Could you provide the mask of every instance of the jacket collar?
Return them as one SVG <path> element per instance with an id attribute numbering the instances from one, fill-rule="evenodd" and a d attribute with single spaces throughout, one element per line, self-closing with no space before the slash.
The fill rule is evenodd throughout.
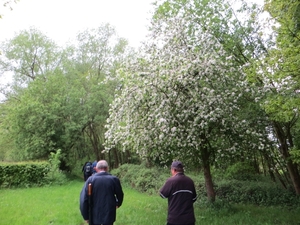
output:
<path id="1" fill-rule="evenodd" d="M 109 173 L 105 171 L 102 171 L 95 174 L 97 176 L 105 175 L 108 175 Z"/>

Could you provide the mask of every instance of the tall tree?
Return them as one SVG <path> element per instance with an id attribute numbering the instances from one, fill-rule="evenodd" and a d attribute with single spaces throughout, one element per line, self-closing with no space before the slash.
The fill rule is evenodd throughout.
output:
<path id="1" fill-rule="evenodd" d="M 259 68 L 264 71 L 265 79 L 269 81 L 269 86 L 273 94 L 268 96 L 268 98 L 264 105 L 265 110 L 267 111 L 273 121 L 274 132 L 278 141 L 280 148 L 280 152 L 287 166 L 290 177 L 295 190 L 298 195 L 300 194 L 300 182 L 299 165 L 296 161 L 292 162 L 291 151 L 299 155 L 300 148 L 298 139 L 299 135 L 299 90 L 300 84 L 299 75 L 300 65 L 299 61 L 300 53 L 300 1 L 289 1 L 267 0 L 265 6 L 266 10 L 270 13 L 277 25 L 272 27 L 276 35 L 276 48 L 270 49 L 268 57 L 264 59 L 264 67 Z"/>
<path id="2" fill-rule="evenodd" d="M 215 37 L 225 50 L 234 57 L 235 64 L 241 66 L 247 66 L 247 79 L 253 83 L 257 88 L 259 96 L 253 99 L 245 98 L 245 103 L 243 108 L 248 110 L 251 117 L 247 117 L 247 121 L 253 121 L 249 124 L 256 125 L 260 132 L 266 130 L 278 140 L 270 139 L 273 144 L 273 148 L 266 148 L 259 149 L 259 153 L 268 164 L 270 176 L 274 176 L 272 171 L 276 171 L 278 167 L 273 161 L 280 160 L 286 161 L 286 168 L 288 169 L 292 182 L 297 193 L 298 185 L 294 181 L 298 179 L 297 165 L 292 166 L 289 157 L 290 146 L 293 146 L 295 140 L 294 136 L 298 136 L 295 132 L 295 122 L 298 121 L 297 110 L 291 102 L 297 98 L 291 87 L 295 87 L 292 80 L 286 78 L 282 79 L 282 76 L 274 76 L 277 67 L 283 58 L 273 57 L 274 39 L 272 35 L 268 37 L 270 33 L 270 24 L 266 24 L 261 19 L 263 10 L 255 5 L 248 6 L 245 1 L 234 1 L 234 5 L 226 1 L 192 1 L 170 0 L 162 2 L 157 11 L 155 17 L 158 21 L 165 17 L 173 17 L 180 14 L 191 15 L 191 20 L 198 24 L 205 31 Z M 290 8 L 288 15 L 293 19 L 286 18 L 281 20 L 286 22 L 291 21 L 297 21 L 298 2 Z M 280 146 L 286 146 L 284 151 L 279 150 L 281 159 L 274 159 L 273 149 L 276 148 L 278 142 Z M 287 62 L 285 67 L 288 68 L 294 65 Z M 285 108 L 284 110 L 277 111 L 277 106 Z M 272 7 L 273 10 L 278 12 L 278 7 Z M 248 155 L 246 156 L 251 159 L 255 154 Z M 280 42 L 289 44 L 282 38 Z M 273 117 L 277 114 L 280 119 Z M 286 1 L 285 7 L 290 4 Z M 299 48 L 294 48 L 295 50 L 297 52 Z M 286 51 L 288 56 L 290 51 Z M 298 62 L 294 59 L 293 63 Z M 241 7 L 238 9 L 239 3 Z M 281 86 L 280 90 L 277 86 Z"/>
<path id="3" fill-rule="evenodd" d="M 3 53 L 0 62 L 0 75 L 4 76 L 7 74 L 12 77 L 13 82 L 10 86 L 10 94 L 17 93 L 38 77 L 42 77 L 46 80 L 47 75 L 59 68 L 62 57 L 60 48 L 50 39 L 38 30 L 34 28 L 30 28 L 32 29 L 20 31 L 13 39 L 3 42 L 1 46 Z M 6 93 L 4 90 L 8 88 L 1 86 L 2 93 Z"/>
<path id="4" fill-rule="evenodd" d="M 74 72 L 78 76 L 83 78 L 80 82 L 84 91 L 84 95 L 82 99 L 85 111 L 84 112 L 87 121 L 82 129 L 85 137 L 89 140 L 96 159 L 103 158 L 103 150 L 104 134 L 105 130 L 104 126 L 107 118 L 109 105 L 113 98 L 117 83 L 113 79 L 117 70 L 123 62 L 128 53 L 127 42 L 126 40 L 117 36 L 115 29 L 108 24 L 103 24 L 97 29 L 86 30 L 78 34 L 77 39 L 77 43 L 74 47 L 74 56 L 72 56 L 72 60 L 74 60 L 73 67 L 68 72 L 67 76 L 73 76 Z M 109 82 L 105 82 L 105 80 L 109 80 Z"/>
<path id="5" fill-rule="evenodd" d="M 122 62 L 127 43 L 124 39 L 118 38 L 113 28 L 105 24 L 97 29 L 79 33 L 77 45 L 68 46 L 62 51 L 58 52 L 53 48 L 47 48 L 47 42 L 43 44 L 39 42 L 41 36 L 30 38 L 34 35 L 30 33 L 25 37 L 21 34 L 11 41 L 20 40 L 14 44 L 8 42 L 8 46 L 15 47 L 13 55 L 9 55 L 11 48 L 7 48 L 7 62 L 21 62 L 18 64 L 14 63 L 8 68 L 9 63 L 2 64 L 14 74 L 14 81 L 21 79 L 22 82 L 15 82 L 18 89 L 8 96 L 5 107 L 7 114 L 3 117 L 10 134 L 14 135 L 19 153 L 19 159 L 39 159 L 48 157 L 51 152 L 61 149 L 62 153 L 68 161 L 73 162 L 79 158 L 87 157 L 92 158 L 100 158 L 103 147 L 104 125 L 108 115 L 108 106 L 112 99 L 115 88 L 114 82 L 103 82 L 105 77 L 114 77 L 114 73 Z M 39 65 L 31 70 L 30 62 L 40 62 L 33 65 Z M 54 61 L 60 63 L 53 63 L 52 57 L 56 52 L 57 56 Z M 37 44 L 41 44 L 39 48 L 34 48 Z M 47 51 L 43 51 L 46 47 Z"/>
<path id="6" fill-rule="evenodd" d="M 228 54 L 216 38 L 204 30 L 194 19 L 192 14 L 184 13 L 178 13 L 172 16 L 162 17 L 152 23 L 152 38 L 144 50 L 145 54 L 132 63 L 130 67 L 121 71 L 119 77 L 124 79 L 124 88 L 121 94 L 117 96 L 112 105 L 106 133 L 108 149 L 121 142 L 125 149 L 130 149 L 146 156 L 156 158 L 163 162 L 178 158 L 185 160 L 187 164 L 203 168 L 208 198 L 211 202 L 215 200 L 215 195 L 210 168 L 216 158 L 227 154 L 242 151 L 243 145 L 251 149 L 260 148 L 265 145 L 266 134 L 249 125 L 249 121 L 240 119 L 241 108 L 246 97 L 255 98 L 256 89 L 247 83 L 241 67 L 236 65 L 233 55 Z M 255 137 L 258 142 L 254 144 L 251 140 Z M 247 138 L 240 138 L 242 133 Z"/>

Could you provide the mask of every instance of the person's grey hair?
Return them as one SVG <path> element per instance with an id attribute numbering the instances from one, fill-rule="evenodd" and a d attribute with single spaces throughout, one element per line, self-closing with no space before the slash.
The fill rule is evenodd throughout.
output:
<path id="1" fill-rule="evenodd" d="M 107 169 L 108 168 L 108 164 L 105 160 L 101 160 L 97 163 L 96 167 L 99 169 Z"/>

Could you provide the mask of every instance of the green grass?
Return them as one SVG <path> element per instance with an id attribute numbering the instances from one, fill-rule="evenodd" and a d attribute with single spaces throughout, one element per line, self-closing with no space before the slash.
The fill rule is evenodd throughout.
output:
<path id="1" fill-rule="evenodd" d="M 85 224 L 80 214 L 79 207 L 79 194 L 83 185 L 82 181 L 71 181 L 68 185 L 48 187 L 21 189 L 4 189 L 0 190 L 0 225 L 63 225 L 81 225 Z M 300 225 L 300 215 L 298 209 L 293 209 L 270 207 L 258 207 L 246 205 L 238 205 L 217 209 L 201 206 L 196 202 L 195 210 L 197 225 L 294 225 Z M 124 189 L 125 196 L 123 205 L 117 211 L 117 220 L 114 225 L 164 225 L 166 220 L 167 206 L 167 200 L 162 199 L 158 196 L 150 196 L 125 187 Z"/>
<path id="2" fill-rule="evenodd" d="M 82 221 L 79 210 L 79 193 L 83 182 L 76 181 L 78 182 L 72 182 L 67 185 L 61 186 L 36 188 L 4 190 L 0 190 L 0 225 L 17 225 L 24 224 L 37 225 L 50 224 L 73 225 L 79 224 Z"/>
<path id="3" fill-rule="evenodd" d="M 114 225 L 156 225 L 165 224 L 166 218 L 167 202 L 158 196 L 151 196 L 143 194 L 131 189 L 124 189 L 124 202 L 122 206 L 117 210 L 117 219 Z"/>

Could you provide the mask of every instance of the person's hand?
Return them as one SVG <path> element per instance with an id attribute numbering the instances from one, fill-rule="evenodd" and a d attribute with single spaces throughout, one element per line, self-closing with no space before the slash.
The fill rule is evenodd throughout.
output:
<path id="1" fill-rule="evenodd" d="M 89 224 L 89 220 L 86 220 L 86 223 Z"/>

